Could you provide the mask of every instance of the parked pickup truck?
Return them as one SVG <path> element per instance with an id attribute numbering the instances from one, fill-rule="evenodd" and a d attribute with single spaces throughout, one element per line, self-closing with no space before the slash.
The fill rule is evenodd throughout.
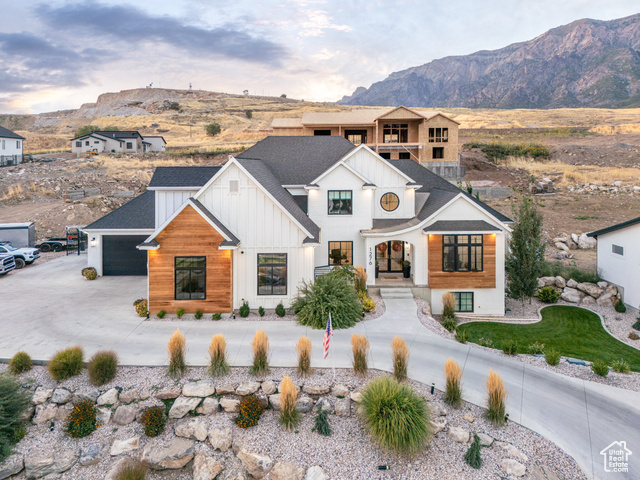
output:
<path id="1" fill-rule="evenodd" d="M 16 266 L 14 258 L 12 255 L 0 254 L 0 276 L 3 276 L 15 269 Z"/>
<path id="2" fill-rule="evenodd" d="M 0 242 L 0 255 L 5 254 L 13 255 L 15 262 L 15 268 L 19 269 L 23 268 L 26 264 L 30 264 L 40 257 L 40 253 L 38 249 L 34 248 L 16 248 L 8 242 Z"/>

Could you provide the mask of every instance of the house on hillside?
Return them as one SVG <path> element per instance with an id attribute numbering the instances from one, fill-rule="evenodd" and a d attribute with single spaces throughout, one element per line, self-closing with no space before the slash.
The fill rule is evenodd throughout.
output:
<path id="1" fill-rule="evenodd" d="M 71 151 L 76 154 L 85 153 L 90 151 L 120 153 L 133 153 L 162 152 L 165 150 L 166 142 L 163 137 L 154 136 L 144 137 L 137 131 L 97 131 L 82 136 L 71 139 Z"/>
<path id="2" fill-rule="evenodd" d="M 431 112 L 424 114 L 401 106 L 394 108 L 355 109 L 349 112 L 305 112 L 301 118 L 275 118 L 272 123 L 274 135 L 285 136 L 297 135 L 336 136 L 344 137 L 355 145 L 365 144 L 385 159 L 413 160 L 419 163 L 434 162 L 458 162 L 458 123 L 440 112 Z"/>
<path id="3" fill-rule="evenodd" d="M 640 302 L 640 216 L 633 219 L 602 229 L 589 233 L 588 236 L 597 239 L 597 270 L 603 279 L 616 285 L 622 296 L 624 303 L 635 308 L 639 308 Z"/>
<path id="4" fill-rule="evenodd" d="M 442 312 L 442 294 L 453 291 L 459 311 L 471 314 L 504 315 L 504 263 L 506 238 L 511 220 L 410 159 L 387 160 L 364 144 L 357 146 L 340 136 L 267 137 L 220 167 L 157 167 L 147 192 L 83 229 L 89 234 L 88 262 L 102 275 L 148 274 L 149 308 L 152 313 L 162 310 L 174 313 L 180 306 L 187 312 L 231 312 L 247 300 L 251 307 L 275 308 L 280 302 L 289 307 L 302 281 L 311 279 L 337 264 L 364 265 L 370 287 L 405 286 L 429 301 L 435 313 Z M 403 279 L 403 265 L 407 260 L 411 265 L 408 279 Z"/>
<path id="5" fill-rule="evenodd" d="M 23 160 L 23 142 L 25 138 L 5 128 L 0 126 L 0 166 L 7 166 L 20 164 Z"/>

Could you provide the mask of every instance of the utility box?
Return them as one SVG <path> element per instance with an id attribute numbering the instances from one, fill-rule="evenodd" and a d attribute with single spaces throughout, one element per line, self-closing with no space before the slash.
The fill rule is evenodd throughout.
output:
<path id="1" fill-rule="evenodd" d="M 36 239 L 35 222 L 27 222 L 25 223 L 0 223 L 0 242 L 11 242 L 12 245 L 17 248 L 25 248 L 23 247 L 34 248 Z"/>

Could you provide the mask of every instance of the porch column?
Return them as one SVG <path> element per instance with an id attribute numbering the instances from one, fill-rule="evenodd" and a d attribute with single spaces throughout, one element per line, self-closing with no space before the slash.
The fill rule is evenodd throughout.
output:
<path id="1" fill-rule="evenodd" d="M 366 266 L 367 280 L 367 285 L 375 286 L 375 264 L 376 256 L 375 254 L 376 240 L 370 237 L 365 237 Z"/>

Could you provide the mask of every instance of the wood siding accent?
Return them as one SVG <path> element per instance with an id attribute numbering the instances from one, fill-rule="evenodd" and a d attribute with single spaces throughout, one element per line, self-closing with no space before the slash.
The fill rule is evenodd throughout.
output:
<path id="1" fill-rule="evenodd" d="M 443 235 L 428 234 L 428 286 L 433 289 L 449 289 L 454 290 L 461 289 L 496 288 L 496 234 L 491 234 L 483 235 L 483 272 L 442 272 L 443 254 Z"/>
<path id="2" fill-rule="evenodd" d="M 224 313 L 232 311 L 232 252 L 228 250 L 219 250 L 218 247 L 224 239 L 205 219 L 189 205 L 155 238 L 161 246 L 157 251 L 148 251 L 149 283 L 149 311 L 154 314 L 164 309 L 167 313 L 175 313 L 180 306 L 187 313 L 193 313 L 197 310 L 207 313 Z M 175 259 L 179 256 L 206 256 L 206 300 L 175 300 Z"/>

